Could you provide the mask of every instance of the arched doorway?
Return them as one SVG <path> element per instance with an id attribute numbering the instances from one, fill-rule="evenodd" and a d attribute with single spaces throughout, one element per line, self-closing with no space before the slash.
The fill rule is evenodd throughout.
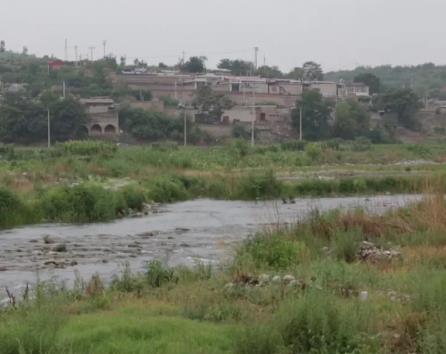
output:
<path id="1" fill-rule="evenodd" d="M 106 126 L 104 132 L 106 133 L 104 134 L 111 135 L 115 135 L 117 131 L 116 127 L 113 125 L 110 124 Z"/>
<path id="2" fill-rule="evenodd" d="M 91 126 L 90 131 L 91 135 L 101 135 L 102 133 L 102 129 L 100 125 L 99 124 L 95 124 Z"/>

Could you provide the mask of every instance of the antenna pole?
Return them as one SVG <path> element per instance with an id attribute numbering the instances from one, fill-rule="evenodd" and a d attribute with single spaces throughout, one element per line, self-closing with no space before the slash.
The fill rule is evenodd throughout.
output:
<path id="1" fill-rule="evenodd" d="M 68 40 L 69 39 L 65 38 L 65 44 L 64 51 L 65 57 L 65 61 L 68 61 Z"/>
<path id="2" fill-rule="evenodd" d="M 106 56 L 106 49 L 107 41 L 105 40 L 103 40 L 103 58 L 107 57 Z"/>

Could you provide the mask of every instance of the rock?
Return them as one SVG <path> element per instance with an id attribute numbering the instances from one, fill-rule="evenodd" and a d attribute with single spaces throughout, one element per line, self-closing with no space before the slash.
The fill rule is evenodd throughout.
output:
<path id="1" fill-rule="evenodd" d="M 45 262 L 44 263 L 45 266 L 51 266 L 51 265 L 57 268 L 64 268 L 65 266 L 65 262 L 62 260 L 58 260 L 52 259 L 54 260 L 49 260 Z"/>
<path id="2" fill-rule="evenodd" d="M 7 267 L 3 266 L 0 266 L 0 272 L 4 272 L 8 270 Z"/>
<path id="3" fill-rule="evenodd" d="M 297 280 L 292 280 L 294 281 L 290 281 L 287 286 L 291 288 L 296 288 L 301 287 L 301 283 Z"/>
<path id="4" fill-rule="evenodd" d="M 283 282 L 287 284 L 291 282 L 296 280 L 294 276 L 290 275 L 285 275 L 283 278 Z"/>
<path id="5" fill-rule="evenodd" d="M 281 283 L 282 279 L 280 276 L 277 275 L 272 278 L 272 282 L 276 284 Z"/>
<path id="6" fill-rule="evenodd" d="M 128 247 L 131 248 L 142 248 L 140 244 L 136 242 L 133 244 L 129 244 Z"/>
<path id="7" fill-rule="evenodd" d="M 105 259 L 103 259 L 102 262 L 104 264 L 108 263 L 109 261 Z"/>
<path id="8" fill-rule="evenodd" d="M 67 248 L 66 244 L 57 244 L 59 245 L 55 245 L 52 249 L 53 253 L 54 252 L 62 253 L 67 252 Z"/>
<path id="9" fill-rule="evenodd" d="M 49 235 L 45 235 L 43 238 L 44 243 L 47 244 L 54 244 L 55 242 L 55 240 Z"/>
<path id="10" fill-rule="evenodd" d="M 224 287 L 225 290 L 230 290 L 234 288 L 235 286 L 235 284 L 231 282 L 229 283 L 227 283 Z"/>
<path id="11" fill-rule="evenodd" d="M 70 262 L 70 266 L 74 266 L 78 265 L 78 262 L 74 260 Z"/>
<path id="12" fill-rule="evenodd" d="M 31 239 L 33 240 L 29 240 L 29 243 L 37 243 L 40 241 L 36 239 Z"/>
<path id="13" fill-rule="evenodd" d="M 153 232 L 147 232 L 139 234 L 137 236 L 145 238 L 154 237 L 155 235 L 155 233 Z"/>
<path id="14" fill-rule="evenodd" d="M 261 274 L 258 279 L 261 284 L 266 284 L 270 282 L 271 278 L 268 274 Z"/>
<path id="15" fill-rule="evenodd" d="M 186 248 L 190 248 L 191 246 L 189 244 L 183 243 L 179 245 L 181 246 L 179 247 Z"/>
<path id="16" fill-rule="evenodd" d="M 359 299 L 362 301 L 367 301 L 369 296 L 369 293 L 366 291 L 361 291 L 359 294 Z"/>
<path id="17" fill-rule="evenodd" d="M 177 233 L 184 233 L 190 231 L 190 229 L 186 228 L 176 228 L 175 231 Z"/>

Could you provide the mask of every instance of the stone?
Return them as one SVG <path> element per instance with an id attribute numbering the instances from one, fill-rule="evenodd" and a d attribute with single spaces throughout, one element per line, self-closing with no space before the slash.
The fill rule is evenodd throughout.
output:
<path id="1" fill-rule="evenodd" d="M 283 282 L 285 282 L 287 284 L 291 282 L 296 280 L 294 276 L 292 275 L 285 275 L 283 278 Z"/>
<path id="2" fill-rule="evenodd" d="M 270 282 L 271 278 L 268 274 L 261 274 L 258 279 L 261 284 L 265 284 Z"/>
<path id="3" fill-rule="evenodd" d="M 231 282 L 229 283 L 227 283 L 224 287 L 225 290 L 230 290 L 234 288 L 235 286 L 235 284 Z"/>
<path id="4" fill-rule="evenodd" d="M 66 244 L 57 244 L 59 245 L 55 245 L 52 249 L 53 253 L 54 252 L 62 253 L 67 252 L 67 248 Z"/>
<path id="5" fill-rule="evenodd" d="M 276 284 L 279 283 L 281 283 L 282 279 L 280 276 L 277 275 L 272 278 L 272 282 Z"/>
<path id="6" fill-rule="evenodd" d="M 0 272 L 4 272 L 8 270 L 6 266 L 0 266 Z"/>
<path id="7" fill-rule="evenodd" d="M 47 244 L 54 244 L 55 242 L 55 240 L 49 235 L 45 235 L 43 238 L 44 243 Z"/>
<path id="8" fill-rule="evenodd" d="M 301 283 L 297 280 L 293 280 L 294 281 L 290 281 L 288 284 L 288 287 L 293 288 L 297 288 L 301 286 Z"/>
<path id="9" fill-rule="evenodd" d="M 369 293 L 366 291 L 361 291 L 359 294 L 359 299 L 362 301 L 367 301 L 369 296 Z"/>

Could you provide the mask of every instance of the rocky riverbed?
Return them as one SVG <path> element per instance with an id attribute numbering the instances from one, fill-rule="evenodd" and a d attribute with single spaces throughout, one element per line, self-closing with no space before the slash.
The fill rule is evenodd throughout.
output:
<path id="1" fill-rule="evenodd" d="M 272 224 L 295 222 L 305 217 L 313 210 L 325 211 L 337 208 L 348 208 L 362 207 L 372 212 L 379 213 L 417 201 L 421 196 L 406 196 L 387 196 L 338 198 L 298 199 L 285 204 L 281 201 L 275 202 L 250 202 L 198 200 L 162 206 L 153 214 L 136 218 L 127 218 L 110 223 L 79 225 L 40 225 L 9 230 L 0 232 L 0 289 L 9 288 L 13 293 L 20 293 L 29 284 L 33 284 L 39 279 L 72 282 L 77 274 L 85 278 L 97 273 L 106 281 L 116 274 L 127 261 L 134 270 L 141 270 L 149 260 L 158 259 L 170 266 L 184 265 L 191 266 L 198 262 L 219 264 L 230 258 L 234 245 L 253 233 Z M 7 295 L 0 290 L 0 299 Z"/>

